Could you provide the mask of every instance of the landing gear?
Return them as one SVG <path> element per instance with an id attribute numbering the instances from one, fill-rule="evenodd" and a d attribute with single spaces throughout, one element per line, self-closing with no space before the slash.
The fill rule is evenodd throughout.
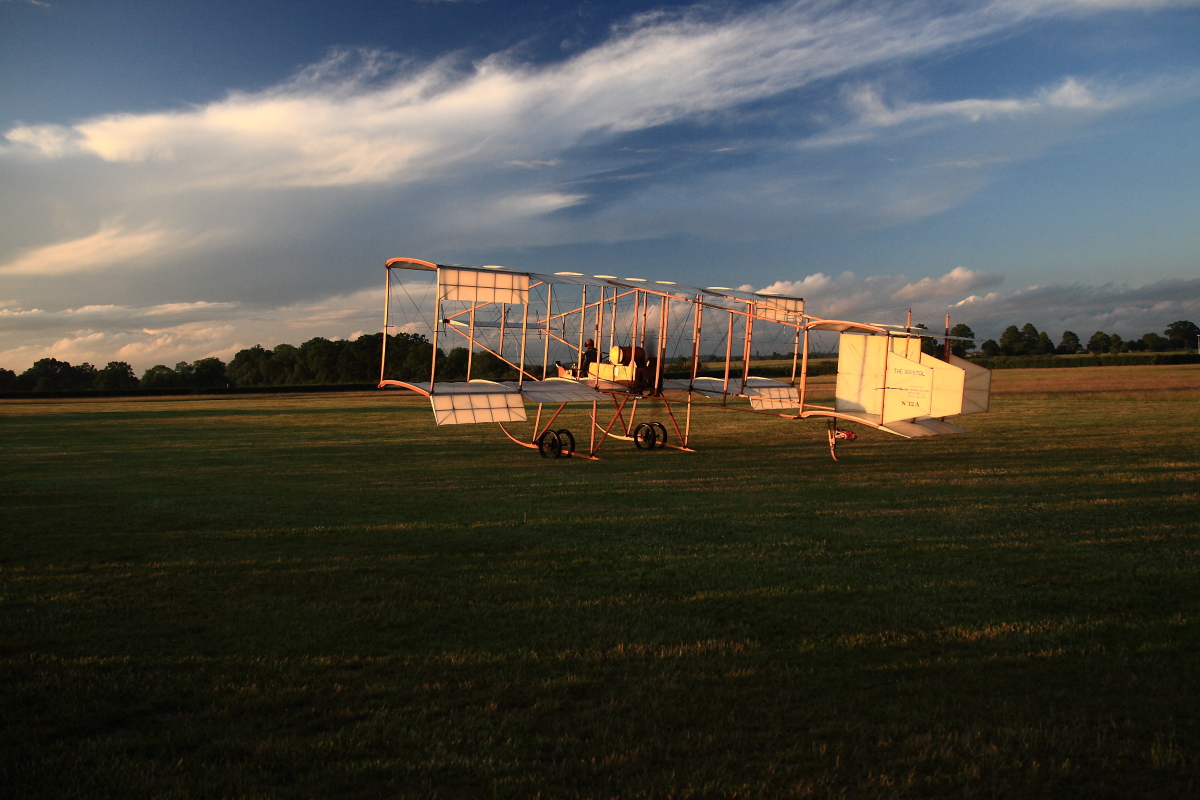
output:
<path id="1" fill-rule="evenodd" d="M 536 444 L 540 455 L 544 458 L 551 458 L 556 459 L 561 456 L 562 448 L 562 444 L 556 432 L 547 430 L 537 439 Z"/>
<path id="2" fill-rule="evenodd" d="M 652 424 L 643 422 L 637 425 L 634 430 L 632 438 L 637 449 L 653 449 L 656 445 L 658 439 L 656 430 Z"/>
<path id="3" fill-rule="evenodd" d="M 571 457 L 575 451 L 576 443 L 571 431 L 564 428 L 556 431 L 546 430 L 535 442 L 540 455 L 544 458 L 554 459 Z"/>

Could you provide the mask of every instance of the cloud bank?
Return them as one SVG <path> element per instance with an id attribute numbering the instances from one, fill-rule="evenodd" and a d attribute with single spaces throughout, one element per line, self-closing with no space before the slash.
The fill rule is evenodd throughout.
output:
<path id="1" fill-rule="evenodd" d="M 169 365 L 211 356 L 228 361 L 237 351 L 259 343 L 268 348 L 285 341 L 296 345 L 313 337 L 350 338 L 379 328 L 382 317 L 382 291 L 364 291 L 318 301 L 253 309 L 236 302 L 213 303 L 209 302 L 179 303 L 140 307 L 116 306 L 86 306 L 53 312 L 0 305 L 0 366 L 23 369 L 37 359 L 51 357 L 75 363 L 88 362 L 101 366 L 112 360 L 129 362 L 140 372 L 156 364 Z"/>
<path id="2" fill-rule="evenodd" d="M 914 323 L 921 322 L 936 330 L 941 327 L 948 312 L 953 323 L 967 323 L 982 338 L 997 338 L 1006 326 L 1030 323 L 1056 337 L 1065 329 L 1089 335 L 1097 329 L 1131 338 L 1153 331 L 1161 333 L 1167 324 L 1179 319 L 1200 320 L 1200 278 L 1164 280 L 1138 286 L 1110 283 L 1094 287 L 1081 284 L 1034 286 L 1005 290 L 999 288 L 1004 281 L 1001 275 L 981 273 L 960 266 L 941 276 L 914 280 L 905 276 L 871 276 L 862 278 L 849 271 L 833 277 L 818 272 L 796 281 L 776 281 L 763 289 L 805 297 L 807 311 L 820 317 L 902 324 L 911 307 Z"/>
<path id="3" fill-rule="evenodd" d="M 860 277 L 849 271 L 833 277 L 819 273 L 758 288 L 805 297 L 808 312 L 826 318 L 902 324 L 910 307 L 915 321 L 937 331 L 949 312 L 953 323 L 965 322 L 983 339 L 996 338 L 1005 327 L 1030 322 L 1056 339 L 1068 329 L 1085 338 L 1098 329 L 1130 339 L 1151 331 L 1159 332 L 1176 319 L 1200 320 L 1200 279 L 1169 280 L 1138 286 L 1111 284 L 1034 286 L 1002 291 L 1003 277 L 958 267 L 941 276 L 916 279 L 904 275 Z M 314 336 L 352 339 L 381 325 L 382 291 L 366 290 L 315 302 L 250 309 L 238 303 L 184 303 L 142 307 L 90 306 L 53 312 L 0 306 L 0 366 L 24 367 L 41 357 L 102 365 L 111 360 L 127 360 L 140 372 L 156 364 L 216 356 L 227 361 L 239 350 L 259 343 L 268 348 L 285 341 L 296 346 Z M 398 287 L 394 293 L 393 323 L 403 323 L 405 310 L 416 308 Z M 813 348 L 834 347 L 835 335 L 818 335 Z M 412 300 L 420 307 L 427 287 L 410 286 Z M 426 331 L 411 313 L 411 331 Z"/>

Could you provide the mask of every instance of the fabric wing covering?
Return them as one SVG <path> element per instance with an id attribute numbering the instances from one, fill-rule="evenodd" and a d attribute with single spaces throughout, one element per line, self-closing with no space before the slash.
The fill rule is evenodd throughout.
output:
<path id="1" fill-rule="evenodd" d="M 438 281 L 442 299 L 446 300 L 476 303 L 500 303 L 522 305 L 527 303 L 529 279 L 526 274 L 503 270 L 475 269 L 464 269 L 443 267 L 438 269 Z"/>
<path id="2" fill-rule="evenodd" d="M 523 397 L 531 402 L 542 403 L 590 402 L 607 399 L 607 396 L 585 384 L 566 378 L 549 378 L 541 381 L 527 381 L 519 389 Z M 505 386 L 517 391 L 519 385 L 515 382 L 504 382 Z"/>
<path id="3" fill-rule="evenodd" d="M 799 409 L 799 391 L 790 384 L 766 378 L 751 376 L 747 378 L 744 391 L 739 392 L 741 381 L 740 377 L 730 377 L 728 395 L 749 398 L 753 409 L 764 410 Z M 723 379 L 711 377 L 697 377 L 693 383 L 680 379 L 670 379 L 663 382 L 664 392 L 669 393 L 673 399 L 686 400 L 690 385 L 692 394 L 710 398 L 721 398 L 725 396 Z"/>
<path id="4" fill-rule="evenodd" d="M 480 380 L 460 383 L 439 384 L 430 398 L 437 426 L 474 423 L 523 421 L 527 419 L 521 394 L 500 383 Z"/>
<path id="5" fill-rule="evenodd" d="M 529 381 L 520 386 L 515 382 L 500 383 L 482 380 L 459 382 L 439 383 L 430 398 L 437 425 L 446 425 L 519 421 L 527 421 L 524 401 L 552 404 L 571 402 L 592 402 L 606 398 L 603 394 L 588 386 L 569 379 L 551 378 L 544 381 Z"/>
<path id="6" fill-rule="evenodd" d="M 752 408 L 756 410 L 772 410 L 799 409 L 799 392 L 795 387 L 789 384 L 765 378 L 751 376 L 747 378 L 744 393 L 750 400 Z"/>

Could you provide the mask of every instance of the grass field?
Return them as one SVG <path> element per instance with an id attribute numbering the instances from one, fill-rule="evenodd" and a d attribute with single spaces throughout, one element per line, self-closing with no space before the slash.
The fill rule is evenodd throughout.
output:
<path id="1" fill-rule="evenodd" d="M 700 411 L 695 454 L 606 444 L 603 461 L 545 461 L 508 443 L 493 425 L 433 429 L 427 400 L 387 394 L 0 403 L 0 543 L 0 796 L 25 798 L 108 797 L 1194 797 L 1200 794 L 1200 366 L 997 371 L 992 413 L 964 419 L 969 435 L 912 442 L 865 430 L 837 464 L 829 461 L 823 425 Z M 582 436 L 581 413 L 567 423 Z"/>

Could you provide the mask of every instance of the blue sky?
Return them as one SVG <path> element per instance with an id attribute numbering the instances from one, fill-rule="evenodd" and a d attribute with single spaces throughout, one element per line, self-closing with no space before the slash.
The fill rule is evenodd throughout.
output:
<path id="1" fill-rule="evenodd" d="M 993 2 L 606 3 L 390 2 L 92 2 L 0 0 L 0 366 L 21 370 L 41 356 L 98 363 L 120 358 L 139 368 L 316 336 L 347 337 L 379 327 L 383 261 L 400 254 L 447 262 L 635 275 L 693 283 L 785 288 L 804 295 L 813 314 L 876 320 L 900 319 L 906 307 L 933 324 L 947 311 L 985 337 L 1028 320 L 1056 337 L 1068 327 L 1085 337 L 1098 328 L 1130 337 L 1200 315 L 1200 6 L 1188 0 L 997 0 Z"/>

